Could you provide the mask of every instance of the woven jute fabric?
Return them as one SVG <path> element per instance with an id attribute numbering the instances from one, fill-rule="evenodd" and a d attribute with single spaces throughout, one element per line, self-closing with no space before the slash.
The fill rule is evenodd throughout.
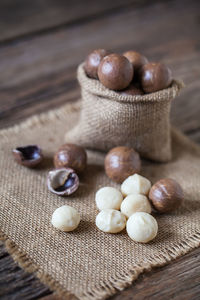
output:
<path id="1" fill-rule="evenodd" d="M 76 143 L 88 148 L 107 151 L 116 146 L 131 146 L 140 153 L 142 157 L 151 159 L 157 161 L 164 162 L 171 159 L 171 140 L 169 115 L 171 102 L 178 94 L 183 84 L 176 80 L 173 81 L 171 87 L 157 92 L 140 96 L 124 96 L 117 92 L 107 89 L 97 80 L 88 78 L 84 70 L 83 63 L 78 68 L 78 80 L 81 86 L 82 100 L 82 107 L 80 120 L 76 127 L 66 133 L 65 141 Z"/>
<path id="2" fill-rule="evenodd" d="M 137 278 L 140 273 L 153 267 L 163 265 L 182 255 L 200 244 L 200 224 L 199 220 L 200 210 L 200 148 L 180 133 L 174 130 L 172 132 L 172 160 L 167 164 L 144 162 L 141 173 L 153 182 L 164 177 L 170 177 L 180 182 L 184 190 L 185 199 L 182 207 L 174 213 L 162 215 L 155 215 L 159 228 L 157 238 L 148 244 L 140 244 L 133 241 L 128 237 L 125 230 L 118 234 L 107 234 L 98 230 L 95 225 L 95 218 L 98 212 L 95 205 L 95 193 L 100 187 L 107 186 L 120 187 L 106 177 L 103 167 L 104 154 L 90 151 L 88 153 L 88 164 L 87 169 L 80 179 L 81 184 L 77 192 L 65 199 L 49 192 L 46 183 L 48 170 L 52 168 L 52 155 L 63 142 L 63 137 L 67 127 L 69 131 L 77 121 L 80 110 L 80 103 L 68 104 L 61 108 L 41 115 L 32 117 L 20 125 L 0 132 L 0 183 L 0 218 L 1 238 L 5 240 L 7 248 L 16 260 L 28 271 L 35 272 L 38 277 L 66 300 L 70 294 L 70 299 L 77 297 L 81 299 L 103 299 L 124 288 Z M 64 204 L 72 205 L 80 212 L 81 220 L 79 227 L 73 232 L 69 233 L 60 232 L 51 225 L 51 217 L 54 210 Z M 34 144 L 41 145 L 46 159 L 39 168 L 31 169 L 18 165 L 13 159 L 11 149 L 19 145 Z"/>

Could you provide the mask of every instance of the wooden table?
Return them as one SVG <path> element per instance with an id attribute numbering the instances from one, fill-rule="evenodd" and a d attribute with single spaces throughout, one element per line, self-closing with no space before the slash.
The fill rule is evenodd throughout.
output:
<path id="1" fill-rule="evenodd" d="M 13 1 L 3 0 L 0 4 L 0 128 L 8 127 L 23 120 L 32 114 L 46 111 L 51 108 L 57 107 L 68 101 L 76 101 L 80 94 L 76 78 L 76 68 L 90 50 L 102 47 L 118 52 L 134 49 L 143 53 L 151 60 L 164 62 L 172 68 L 174 76 L 184 80 L 186 87 L 180 96 L 173 104 L 171 116 L 172 122 L 193 140 L 200 144 L 200 1 L 191 0 L 163 1 L 143 1 L 120 0 L 110 1 L 106 0 L 66 1 L 37 0 L 33 1 L 17 0 Z M 200 248 L 180 258 L 165 267 L 157 268 L 150 272 L 142 275 L 128 289 L 116 295 L 111 299 L 152 299 L 200 299 Z M 0 299 L 10 300 L 15 299 L 39 299 L 51 293 L 47 287 L 42 284 L 31 274 L 26 273 L 16 265 L 1 243 L 0 245 Z M 55 299 L 54 296 L 47 296 L 48 299 Z"/>

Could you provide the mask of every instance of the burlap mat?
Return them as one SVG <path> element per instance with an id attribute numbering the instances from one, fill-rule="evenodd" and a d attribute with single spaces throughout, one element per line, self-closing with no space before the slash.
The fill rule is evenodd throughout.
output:
<path id="1" fill-rule="evenodd" d="M 68 104 L 61 108 L 29 119 L 20 125 L 0 132 L 1 149 L 0 162 L 1 177 L 0 194 L 1 201 L 0 210 L 0 224 L 2 232 L 1 236 L 6 242 L 7 247 L 14 257 L 26 270 L 35 272 L 38 277 L 61 295 L 66 296 L 72 294 L 81 299 L 103 299 L 115 293 L 116 289 L 121 290 L 137 278 L 140 273 L 153 267 L 162 265 L 184 254 L 200 244 L 200 224 L 199 220 L 200 212 L 200 148 L 194 144 L 177 131 L 173 131 L 172 136 L 173 160 L 167 164 L 160 164 L 144 162 L 142 173 L 153 181 L 163 177 L 171 177 L 180 182 L 184 189 L 185 195 L 184 205 L 175 213 L 167 215 L 157 216 L 159 227 L 159 233 L 155 240 L 148 244 L 138 244 L 129 239 L 125 232 L 116 235 L 101 233 L 94 224 L 97 212 L 94 200 L 95 192 L 102 186 L 116 186 L 105 176 L 103 168 L 103 154 L 89 152 L 89 165 L 81 180 L 82 184 L 75 194 L 67 198 L 61 198 L 49 192 L 46 185 L 47 170 L 52 167 L 51 157 L 53 153 L 62 142 L 66 127 L 70 129 L 77 120 L 79 111 L 79 103 L 75 104 Z M 32 143 L 37 143 L 43 148 L 47 158 L 40 168 L 33 170 L 17 165 L 13 160 L 11 150 L 14 146 Z M 82 220 L 77 230 L 71 233 L 59 232 L 52 227 L 50 221 L 53 210 L 64 204 L 68 204 L 78 209 L 81 215 Z"/>

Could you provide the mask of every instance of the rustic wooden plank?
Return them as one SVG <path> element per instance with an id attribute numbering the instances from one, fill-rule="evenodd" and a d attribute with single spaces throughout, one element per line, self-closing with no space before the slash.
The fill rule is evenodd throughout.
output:
<path id="1" fill-rule="evenodd" d="M 129 48 L 133 48 L 144 53 L 152 60 L 161 60 L 168 63 L 172 59 L 182 64 L 187 56 L 191 55 L 191 59 L 200 52 L 198 50 L 199 37 L 196 22 L 200 5 L 198 1 L 192 1 L 192 5 L 187 4 L 187 0 L 179 1 L 174 2 L 158 3 L 149 7 L 143 7 L 136 10 L 129 8 L 126 13 L 119 11 L 116 15 L 102 17 L 101 20 L 93 20 L 80 25 L 61 30 L 52 34 L 48 34 L 19 42 L 0 47 L 0 59 L 1 63 L 0 84 L 1 88 L 11 87 L 31 81 L 44 78 L 60 72 L 75 69 L 78 63 L 81 62 L 88 52 L 93 48 L 102 47 L 110 48 L 114 51 L 122 51 Z M 182 26 L 185 21 L 188 26 Z M 180 15 L 177 19 L 177 11 Z"/>
<path id="2" fill-rule="evenodd" d="M 46 78 L 45 82 L 39 83 L 33 83 L 29 86 L 27 85 L 24 90 L 22 89 L 18 91 L 18 95 L 16 97 L 16 90 L 11 94 L 9 91 L 8 101 L 11 100 L 11 105 L 9 102 L 9 108 L 3 108 L 0 112 L 0 128 L 13 125 L 17 122 L 21 121 L 25 118 L 35 113 L 39 113 L 63 104 L 67 101 L 76 101 L 80 96 L 80 89 L 75 79 L 66 83 L 67 74 L 59 74 L 58 78 L 54 76 L 51 80 Z M 194 78 L 193 82 L 188 85 L 177 99 L 173 103 L 171 112 L 172 124 L 176 126 L 190 136 L 195 142 L 200 142 L 200 137 L 197 131 L 200 130 L 200 121 L 199 114 L 200 116 L 199 99 L 199 78 Z M 191 64 L 189 60 L 188 65 Z M 20 100 L 20 106 L 18 103 Z M 185 63 L 187 66 L 187 61 Z M 6 105 L 8 105 L 7 101 Z"/>
<path id="3" fill-rule="evenodd" d="M 57 76 L 48 77 L 41 81 L 31 82 L 23 86 L 23 88 L 19 87 L 11 89 L 6 89 L 2 92 L 4 101 L 1 105 L 0 114 L 0 128 L 13 125 L 27 117 L 33 114 L 48 110 L 48 109 L 57 107 L 67 101 L 73 101 L 77 100 L 80 95 L 80 91 L 76 80 L 67 80 L 69 73 L 61 73 Z M 73 72 L 74 78 L 75 78 L 75 72 Z M 70 71 L 70 77 L 72 74 Z"/>
<path id="4" fill-rule="evenodd" d="M 158 300 L 158 299 L 167 300 L 171 299 L 178 300 L 189 300 L 199 299 L 200 291 L 200 250 L 199 248 L 182 257 L 177 259 L 175 263 L 173 262 L 166 266 L 161 268 L 155 268 L 152 272 L 146 273 L 140 276 L 136 282 L 129 288 L 109 299 L 116 300 L 126 300 L 130 299 L 139 300 L 145 299 Z"/>
<path id="5" fill-rule="evenodd" d="M 10 255 L 9 256 L 0 240 L 0 300 L 10 300 L 19 299 L 23 300 L 34 299 L 38 299 L 38 297 L 42 297 L 50 293 L 47 287 L 41 284 L 39 280 L 35 278 L 34 274 L 30 274 L 25 272 L 15 263 Z"/>
<path id="6" fill-rule="evenodd" d="M 76 67 L 90 49 L 103 46 L 117 51 L 121 51 L 131 48 L 141 51 L 153 60 L 163 60 L 173 69 L 175 76 L 183 78 L 187 85 L 178 99 L 173 103 L 172 112 L 172 120 L 174 124 L 185 132 L 196 141 L 200 143 L 200 120 L 199 89 L 200 67 L 198 63 L 200 59 L 199 36 L 199 1 L 184 1 L 157 3 L 149 7 L 141 7 L 136 10 L 128 8 L 122 12 L 118 11 L 114 14 L 105 15 L 96 20 L 92 18 L 86 22 L 80 21 L 78 25 L 57 28 L 53 33 L 49 33 L 38 37 L 33 35 L 0 47 L 0 127 L 9 126 L 36 112 L 41 112 L 60 105 L 68 101 L 75 101 L 80 95 L 75 78 Z M 200 248 L 164 267 L 156 269 L 152 272 L 140 276 L 138 280 L 129 288 L 111 299 L 132 299 L 134 294 L 134 299 L 198 299 L 200 292 L 200 264 L 199 260 Z M 0 298 L 5 300 L 16 299 L 37 299 L 51 292 L 32 275 L 26 273 L 18 267 L 7 254 L 2 246 L 0 252 Z"/>
<path id="7" fill-rule="evenodd" d="M 199 31 L 196 25 L 200 6 L 199 2 L 175 1 L 177 2 L 157 3 L 149 7 L 141 7 L 136 10 L 130 9 L 110 16 L 106 16 L 99 20 L 92 20 L 87 23 L 42 36 L 37 37 L 0 47 L 0 59 L 1 63 L 0 84 L 0 127 L 9 126 L 36 112 L 44 111 L 67 101 L 69 90 L 76 89 L 77 85 L 75 75 L 77 64 L 82 61 L 89 50 L 98 47 L 105 46 L 119 52 L 129 48 L 134 48 L 143 52 L 152 60 L 161 60 L 167 63 L 174 72 L 174 76 L 182 78 L 187 86 L 177 101 L 174 102 L 172 113 L 172 122 L 186 133 L 200 127 L 198 99 L 200 71 L 200 66 L 196 62 L 200 60 L 199 41 Z M 184 22 L 188 25 L 183 27 Z M 177 18 L 177 11 L 180 17 Z M 77 89 L 77 98 L 79 93 Z"/>
<path id="8" fill-rule="evenodd" d="M 37 0 L 33 1 L 19 0 L 11 1 L 13 0 L 1 0 L 0 7 L 0 40 L 1 42 L 23 37 L 31 34 L 42 33 L 53 29 L 57 29 L 64 26 L 85 20 L 89 17 L 96 18 L 106 13 L 112 13 L 130 4 L 136 5 L 140 2 L 145 2 L 147 1 L 129 0 L 119 0 L 111 1 L 103 0 L 99 1 L 87 0 L 83 1 L 77 0 L 67 0 L 69 1 L 61 0 L 54 1 L 48 0 Z"/>
<path id="9" fill-rule="evenodd" d="M 139 278 L 127 289 L 109 298 L 113 300 L 124 300 L 133 299 L 133 295 L 135 300 L 150 299 L 155 300 L 159 299 L 166 300 L 172 299 L 179 300 L 197 300 L 200 292 L 200 248 L 197 249 L 190 252 L 190 253 L 163 267 L 158 268 L 154 268 L 151 272 L 147 272 L 139 276 Z M 47 287 L 40 283 L 38 279 L 34 278 L 34 275 L 25 272 L 19 268 L 8 254 L 5 259 L 0 259 L 0 298 L 3 300 L 8 300 L 19 299 L 23 300 L 36 299 L 40 298 L 46 300 L 60 300 L 57 296 L 51 296 L 46 297 L 44 296 L 50 293 Z M 5 248 L 0 243 L 0 254 L 4 253 L 6 254 Z"/>

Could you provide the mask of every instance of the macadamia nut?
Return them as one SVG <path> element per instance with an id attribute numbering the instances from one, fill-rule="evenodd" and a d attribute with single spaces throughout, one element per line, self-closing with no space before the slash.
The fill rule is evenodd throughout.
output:
<path id="1" fill-rule="evenodd" d="M 150 241 L 156 237 L 158 229 L 158 225 L 156 219 L 151 215 L 145 212 L 137 212 L 133 214 L 132 214 L 130 218 L 128 220 L 126 225 L 126 229 L 128 234 L 131 239 L 137 242 L 146 243 Z"/>
<path id="2" fill-rule="evenodd" d="M 80 216 L 77 210 L 74 208 L 67 205 L 63 205 L 55 210 L 52 216 L 52 218 L 51 222 L 54 227 L 62 231 L 63 231 L 67 232 L 72 231 L 78 227 L 80 220 Z"/>
<path id="3" fill-rule="evenodd" d="M 63 145 L 62 145 L 54 155 L 54 164 L 55 168 L 69 168 L 73 169 L 76 173 L 80 173 L 84 171 L 86 167 L 87 161 L 87 155 L 85 150 L 83 147 L 73 144 L 68 143 Z"/>
<path id="4" fill-rule="evenodd" d="M 108 209 L 114 209 L 119 210 L 120 208 L 121 203 L 123 199 L 121 192 L 116 189 L 112 187 L 103 187 L 97 191 L 95 199 L 97 207 L 99 210 Z"/>
<path id="5" fill-rule="evenodd" d="M 138 212 L 142 212 L 151 213 L 151 206 L 149 201 L 146 196 L 139 194 L 133 194 L 129 195 L 122 201 L 121 206 L 121 212 L 128 218 L 134 213 Z"/>
<path id="6" fill-rule="evenodd" d="M 126 218 L 120 211 L 112 209 L 104 209 L 106 210 L 101 210 L 99 214 L 97 215 L 96 220 L 96 226 L 102 231 L 109 233 L 117 233 L 121 231 L 125 228 L 126 222 Z"/>
<path id="7" fill-rule="evenodd" d="M 118 90 L 122 90 L 126 88 L 129 85 L 133 78 L 134 70 L 133 66 L 127 58 L 121 55 L 114 53 L 111 54 L 106 56 L 101 60 L 101 61 L 98 67 L 98 77 L 100 81 L 103 85 L 109 89 Z"/>
<path id="8" fill-rule="evenodd" d="M 119 146 L 111 149 L 106 155 L 104 163 L 105 171 L 108 177 L 112 180 L 118 183 L 122 183 L 127 177 L 136 173 L 140 172 L 141 164 L 141 160 L 139 154 L 132 148 L 124 146 Z"/>
<path id="9" fill-rule="evenodd" d="M 178 182 L 173 179 L 169 178 L 164 178 L 155 183 L 152 187 L 149 193 L 149 198 L 153 205 L 155 209 L 161 213 L 168 213 L 179 208 L 183 201 L 184 197 L 183 189 L 182 188 Z"/>
<path id="10" fill-rule="evenodd" d="M 142 88 L 143 89 L 145 93 L 150 93 L 158 91 L 166 88 L 169 87 L 172 81 L 172 73 L 170 69 L 164 64 L 162 63 L 151 62 L 143 65 L 139 70 L 139 78 Z"/>
<path id="11" fill-rule="evenodd" d="M 121 191 L 124 196 L 126 196 L 130 194 L 139 194 L 148 195 L 149 191 L 151 187 L 151 182 L 146 178 L 140 175 L 136 174 L 130 176 L 122 183 L 121 187 Z"/>

